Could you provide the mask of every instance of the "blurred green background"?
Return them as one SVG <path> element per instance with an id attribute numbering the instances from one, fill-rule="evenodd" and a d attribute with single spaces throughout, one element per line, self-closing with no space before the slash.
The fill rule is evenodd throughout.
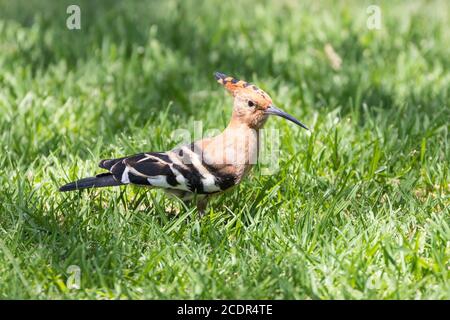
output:
<path id="1" fill-rule="evenodd" d="M 321 298 L 385 298 L 450 299 L 449 155 L 450 22 L 448 1 L 47 1 L 0 1 L 0 262 L 0 298 L 256 298 L 316 299 Z M 133 188 L 58 194 L 57 187 L 68 181 L 97 173 L 98 159 L 146 151 L 167 150 L 175 145 L 170 133 L 177 128 L 192 129 L 193 121 L 202 120 L 205 128 L 224 128 L 230 115 L 231 100 L 214 80 L 213 71 L 220 71 L 255 83 L 271 95 L 275 103 L 313 128 L 311 136 L 282 120 L 270 119 L 268 126 L 282 129 L 280 171 L 271 176 L 261 176 L 259 169 L 235 191 L 214 201 L 206 218 L 199 221 L 193 208 L 185 208 L 160 193 Z M 71 3 L 81 7 L 81 30 L 66 29 L 67 8 Z M 381 30 L 367 29 L 368 6 L 375 4 L 381 8 Z M 80 289 L 69 288 L 70 265 L 80 266 Z"/>

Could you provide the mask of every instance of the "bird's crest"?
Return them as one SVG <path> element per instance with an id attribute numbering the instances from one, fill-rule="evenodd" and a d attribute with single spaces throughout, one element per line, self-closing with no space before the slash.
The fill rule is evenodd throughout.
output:
<path id="1" fill-rule="evenodd" d="M 261 89 L 254 85 L 248 82 L 231 77 L 219 72 L 216 72 L 215 75 L 217 82 L 224 86 L 233 96 L 240 95 L 246 95 L 252 97 L 253 100 L 257 101 L 260 106 L 265 107 L 271 105 L 272 101 L 269 95 Z"/>

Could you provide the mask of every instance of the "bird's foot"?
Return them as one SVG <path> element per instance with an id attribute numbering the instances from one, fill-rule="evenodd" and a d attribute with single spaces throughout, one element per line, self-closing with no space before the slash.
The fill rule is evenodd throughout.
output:
<path id="1" fill-rule="evenodd" d="M 196 204 L 197 208 L 200 218 L 202 218 L 206 213 L 206 209 L 208 201 L 208 197 L 207 196 L 199 199 L 198 198 Z"/>

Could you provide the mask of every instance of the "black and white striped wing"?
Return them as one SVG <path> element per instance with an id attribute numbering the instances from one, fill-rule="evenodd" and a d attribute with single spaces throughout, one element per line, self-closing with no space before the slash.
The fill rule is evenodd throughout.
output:
<path id="1" fill-rule="evenodd" d="M 173 187 L 183 188 L 177 180 L 170 168 L 171 161 L 167 155 L 163 153 L 142 153 L 135 155 L 123 158 L 102 160 L 99 165 L 100 167 L 110 171 L 116 180 L 124 184 L 133 184 L 159 187 L 164 188 L 175 188 Z"/>
<path id="2" fill-rule="evenodd" d="M 201 194 L 210 194 L 222 191 L 235 184 L 235 176 L 223 176 L 213 168 L 203 163 L 200 155 L 194 152 L 188 147 L 183 147 L 179 149 L 163 153 L 155 152 L 143 153 L 128 157 L 115 159 L 102 160 L 99 165 L 100 167 L 110 171 L 116 180 L 124 184 L 130 184 L 143 185 Z"/>

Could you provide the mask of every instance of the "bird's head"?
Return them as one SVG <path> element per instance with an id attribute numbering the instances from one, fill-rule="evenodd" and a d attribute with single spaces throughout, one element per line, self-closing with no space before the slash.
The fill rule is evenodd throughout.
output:
<path id="1" fill-rule="evenodd" d="M 234 102 L 233 117 L 238 121 L 247 125 L 252 128 L 258 129 L 263 126 L 269 115 L 276 115 L 291 121 L 305 129 L 309 130 L 304 124 L 292 116 L 274 106 L 272 100 L 268 94 L 254 85 L 242 80 L 238 80 L 232 77 L 216 71 L 215 77 L 218 82 L 223 85 L 234 98 Z"/>

